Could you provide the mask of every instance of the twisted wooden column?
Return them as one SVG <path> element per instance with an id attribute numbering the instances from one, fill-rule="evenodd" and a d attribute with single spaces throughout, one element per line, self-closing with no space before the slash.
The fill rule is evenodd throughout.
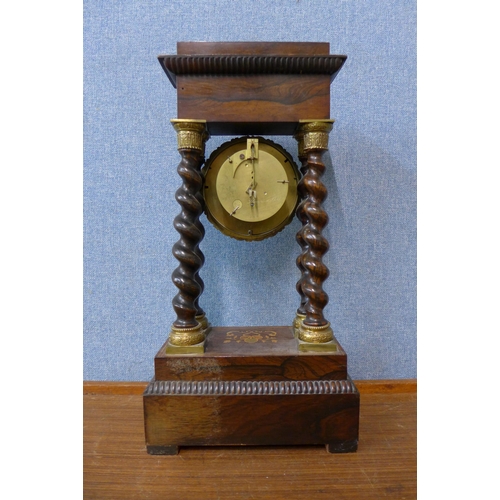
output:
<path id="1" fill-rule="evenodd" d="M 177 171 L 184 182 L 176 192 L 175 197 L 181 208 L 181 212 L 174 220 L 174 226 L 181 238 L 173 245 L 173 254 L 180 263 L 172 275 L 173 282 L 179 290 L 172 303 L 177 316 L 171 327 L 169 342 L 171 346 L 189 348 L 204 343 L 207 324 L 205 314 L 199 305 L 198 300 L 204 288 L 199 272 L 204 262 L 204 256 L 199 247 L 205 232 L 199 218 L 203 210 L 203 198 L 201 193 L 202 181 L 200 170 L 204 157 L 204 146 L 208 136 L 205 122 L 196 120 L 171 120 L 177 133 L 178 143 L 178 148 L 181 158 Z"/>
<path id="2" fill-rule="evenodd" d="M 327 190 L 321 180 L 325 167 L 322 161 L 322 154 L 328 150 L 328 137 L 333 125 L 333 120 L 301 122 L 296 136 L 299 146 L 299 156 L 304 157 L 303 169 L 305 173 L 299 184 L 299 193 L 303 199 L 297 210 L 297 215 L 302 224 L 296 238 L 303 251 L 297 260 L 297 265 L 301 271 L 301 277 L 297 285 L 301 298 L 301 302 L 295 322 L 298 327 L 298 338 L 303 342 L 318 344 L 331 342 L 334 338 L 330 323 L 324 318 L 323 311 L 328 302 L 328 296 L 324 290 L 322 285 L 329 275 L 329 271 L 326 265 L 322 262 L 322 258 L 329 248 L 328 241 L 323 237 L 322 232 L 328 222 L 328 215 L 321 206 L 327 195 Z"/>

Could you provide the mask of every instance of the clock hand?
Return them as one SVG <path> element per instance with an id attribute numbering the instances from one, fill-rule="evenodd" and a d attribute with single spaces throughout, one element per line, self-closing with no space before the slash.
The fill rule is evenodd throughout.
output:
<path id="1" fill-rule="evenodd" d="M 253 207 L 256 200 L 256 198 L 257 194 L 254 188 L 256 187 L 256 183 L 254 183 L 252 182 L 246 191 L 246 193 L 250 198 L 250 205 Z"/>
<path id="2" fill-rule="evenodd" d="M 251 147 L 251 151 L 252 169 L 252 189 L 255 189 L 256 185 L 255 178 L 255 145 L 252 141 Z"/>
<path id="3" fill-rule="evenodd" d="M 256 196 L 257 194 L 255 190 L 257 184 L 255 180 L 255 168 L 256 150 L 255 143 L 252 139 L 250 147 L 250 157 L 252 164 L 251 179 L 251 183 L 248 189 L 247 188 L 247 193 L 250 197 L 250 207 L 254 207 L 256 200 Z"/>

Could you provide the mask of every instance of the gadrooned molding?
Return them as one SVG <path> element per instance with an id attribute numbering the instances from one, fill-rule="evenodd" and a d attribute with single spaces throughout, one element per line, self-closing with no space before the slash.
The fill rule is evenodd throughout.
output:
<path id="1" fill-rule="evenodd" d="M 347 57 L 343 55 L 315 56 L 284 56 L 272 55 L 262 56 L 240 55 L 159 55 L 158 59 L 171 82 L 176 88 L 176 76 L 209 75 L 240 75 L 263 74 L 321 74 L 330 75 L 332 81 L 342 67 Z"/>
<path id="2" fill-rule="evenodd" d="M 149 383 L 143 396 L 170 395 L 283 395 L 354 394 L 359 393 L 351 379 L 347 380 L 294 381 L 153 381 Z"/>

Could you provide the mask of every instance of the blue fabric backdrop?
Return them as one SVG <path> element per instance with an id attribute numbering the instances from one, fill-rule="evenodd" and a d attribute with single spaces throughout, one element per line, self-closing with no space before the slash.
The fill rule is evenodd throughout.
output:
<path id="1" fill-rule="evenodd" d="M 173 196 L 180 183 L 176 170 L 178 159 L 175 133 L 168 120 L 176 117 L 176 94 L 156 58 L 159 53 L 176 53 L 176 41 L 329 41 L 331 53 L 348 54 L 348 59 L 331 88 L 331 115 L 335 120 L 324 179 L 330 193 L 324 205 L 331 219 L 324 233 L 332 245 L 324 260 L 332 271 L 324 287 L 331 298 L 325 312 L 348 355 L 352 378 L 416 378 L 416 0 L 347 1 L 343 0 L 291 0 L 135 1 L 85 0 L 84 7 L 84 379 L 88 380 L 149 380 L 153 374 L 153 358 L 167 336 L 174 317 L 170 301 L 177 291 L 169 278 L 177 263 L 170 251 L 178 236 L 171 223 L 179 209 Z M 214 325 L 290 325 L 298 305 L 295 233 L 300 225 L 295 221 L 276 237 L 259 243 L 238 242 L 224 237 L 202 217 L 207 232 L 202 247 L 207 259 L 201 275 L 207 285 L 201 303 Z M 295 141 L 291 137 L 273 137 L 297 158 Z M 207 143 L 207 155 L 227 138 L 214 138 Z"/>

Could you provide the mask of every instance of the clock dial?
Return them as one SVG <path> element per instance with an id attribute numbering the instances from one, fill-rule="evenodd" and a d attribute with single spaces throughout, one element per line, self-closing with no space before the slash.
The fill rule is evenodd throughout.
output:
<path id="1" fill-rule="evenodd" d="M 262 150 L 259 158 L 253 161 L 246 159 L 242 160 L 234 169 L 229 160 L 225 161 L 220 168 L 216 181 L 216 187 L 223 208 L 236 219 L 247 222 L 262 221 L 271 217 L 279 211 L 285 202 L 288 194 L 288 185 L 279 181 L 287 177 L 287 173 L 279 161 L 272 155 Z"/>
<path id="2" fill-rule="evenodd" d="M 212 223 L 225 234 L 238 239 L 253 240 L 263 239 L 275 234 L 291 221 L 298 200 L 297 185 L 299 175 L 293 160 L 287 152 L 279 146 L 265 139 L 252 137 L 237 139 L 224 144 L 211 155 L 204 170 L 205 181 L 204 192 L 207 216 Z"/>

